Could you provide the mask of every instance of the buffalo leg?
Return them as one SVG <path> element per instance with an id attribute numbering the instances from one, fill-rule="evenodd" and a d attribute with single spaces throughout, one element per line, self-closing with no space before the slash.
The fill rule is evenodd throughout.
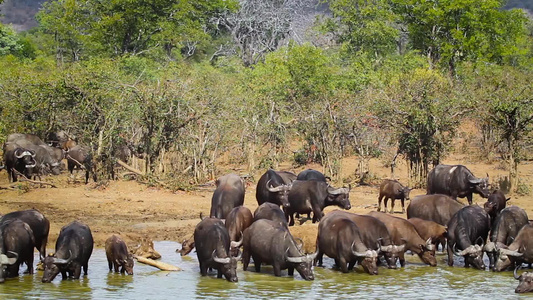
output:
<path id="1" fill-rule="evenodd" d="M 113 262 L 110 260 L 108 260 L 108 265 L 110 273 L 113 269 Z"/>
<path id="2" fill-rule="evenodd" d="M 29 274 L 33 274 L 34 272 L 33 265 L 34 259 L 33 255 L 29 255 L 31 256 L 26 260 L 27 267 L 28 265 L 27 272 Z"/>
<path id="3" fill-rule="evenodd" d="M 346 260 L 344 258 L 340 258 L 339 260 L 338 258 L 338 263 L 336 259 L 336 261 L 338 265 L 343 273 L 348 273 L 348 269 Z"/>
<path id="4" fill-rule="evenodd" d="M 405 252 L 400 252 L 402 253 L 398 253 L 400 254 L 398 255 L 401 267 L 405 267 Z"/>
<path id="5" fill-rule="evenodd" d="M 354 270 L 353 269 L 356 263 L 354 260 L 352 263 L 351 261 L 348 265 L 348 271 Z"/>
<path id="6" fill-rule="evenodd" d="M 384 200 L 384 210 L 383 210 L 386 214 L 387 210 L 388 197 L 385 197 Z"/>
<path id="7" fill-rule="evenodd" d="M 73 279 L 79 279 L 81 274 L 81 266 L 76 266 L 74 270 L 73 276 L 72 274 Z"/>
<path id="8" fill-rule="evenodd" d="M 389 199 L 391 200 L 391 206 L 390 213 L 392 214 L 394 213 L 395 199 L 393 198 Z"/>
<path id="9" fill-rule="evenodd" d="M 205 263 L 200 262 L 200 271 L 202 276 L 206 276 L 207 274 L 207 265 L 206 267 Z"/>
<path id="10" fill-rule="evenodd" d="M 273 265 L 274 275 L 278 277 L 282 276 L 281 275 L 281 268 L 279 264 L 280 263 L 274 263 Z"/>
<path id="11" fill-rule="evenodd" d="M 259 273 L 261 269 L 261 261 L 259 257 L 252 256 L 254 261 L 254 263 L 255 271 Z"/>
<path id="12" fill-rule="evenodd" d="M 381 210 L 381 202 L 382 204 L 383 195 L 380 194 L 378 198 L 378 207 L 377 211 L 380 212 Z"/>
<path id="13" fill-rule="evenodd" d="M 222 274 L 223 275 L 220 269 L 218 269 L 217 272 L 217 278 L 222 278 Z"/>
<path id="14" fill-rule="evenodd" d="M 404 202 L 405 204 L 405 199 L 402 198 L 401 200 L 402 212 L 403 213 L 405 213 L 405 206 Z"/>
<path id="15" fill-rule="evenodd" d="M 250 260 L 250 254 L 248 250 L 246 249 L 244 249 L 242 255 L 243 270 L 246 271 L 248 267 Z"/>
<path id="16" fill-rule="evenodd" d="M 62 278 L 62 280 L 66 280 L 68 278 L 67 273 L 67 271 L 66 270 L 62 270 L 61 272 Z"/>
<path id="17" fill-rule="evenodd" d="M 448 264 L 449 266 L 453 266 L 454 263 L 453 258 L 454 256 L 452 247 L 450 242 L 448 242 L 447 248 L 448 260 Z"/>
<path id="18" fill-rule="evenodd" d="M 468 204 L 471 205 L 472 205 L 472 200 L 473 196 L 471 192 L 470 194 L 467 195 Z"/>
<path id="19" fill-rule="evenodd" d="M 288 267 L 288 274 L 289 276 L 293 276 L 294 274 L 294 267 Z"/>
<path id="20" fill-rule="evenodd" d="M 318 266 L 322 267 L 323 265 L 323 253 L 319 250 L 316 258 L 316 262 L 318 262 Z"/>
<path id="21" fill-rule="evenodd" d="M 114 270 L 117 274 L 119 272 L 119 268 L 120 266 L 118 262 L 116 261 L 114 261 Z"/>
<path id="22" fill-rule="evenodd" d="M 324 215 L 321 208 L 317 205 L 315 205 L 312 207 L 313 215 L 313 219 L 312 223 L 319 222 Z"/>
<path id="23" fill-rule="evenodd" d="M 87 263 L 83 265 L 83 271 L 85 276 L 88 275 L 88 261 Z"/>

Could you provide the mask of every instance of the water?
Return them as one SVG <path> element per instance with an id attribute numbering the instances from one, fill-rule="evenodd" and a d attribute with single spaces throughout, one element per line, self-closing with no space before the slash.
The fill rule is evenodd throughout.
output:
<path id="1" fill-rule="evenodd" d="M 21 275 L 17 278 L 7 279 L 5 283 L 0 285 L 0 299 L 206 299 L 223 298 L 242 299 L 249 298 L 264 299 L 268 298 L 287 299 L 328 299 L 349 298 L 376 299 L 385 297 L 393 299 L 458 299 L 462 298 L 479 299 L 487 298 L 514 299 L 521 297 L 513 292 L 519 281 L 514 279 L 511 272 L 497 273 L 464 268 L 462 258 L 455 258 L 456 267 L 447 267 L 444 255 L 438 256 L 439 266 L 431 267 L 423 265 L 416 256 L 407 255 L 407 264 L 405 269 L 391 270 L 380 268 L 378 276 L 371 276 L 364 273 L 357 266 L 355 272 L 344 274 L 332 268 L 334 261 L 324 256 L 325 268 L 315 267 L 315 281 L 305 281 L 295 272 L 294 278 L 286 276 L 286 269 L 281 277 L 274 277 L 271 266 L 263 266 L 260 274 L 253 272 L 253 262 L 249 267 L 249 271 L 244 272 L 240 264 L 238 271 L 239 283 L 231 283 L 223 279 L 217 279 L 215 272 L 204 278 L 200 274 L 195 252 L 183 257 L 174 251 L 180 244 L 173 242 L 155 242 L 155 248 L 163 257 L 162 261 L 176 265 L 184 270 L 180 272 L 164 272 L 136 262 L 133 276 L 109 273 L 104 249 L 95 249 L 89 263 L 89 274 L 78 280 L 61 280 L 61 275 L 57 276 L 52 283 L 41 283 L 42 271 L 37 271 L 33 276 Z"/>

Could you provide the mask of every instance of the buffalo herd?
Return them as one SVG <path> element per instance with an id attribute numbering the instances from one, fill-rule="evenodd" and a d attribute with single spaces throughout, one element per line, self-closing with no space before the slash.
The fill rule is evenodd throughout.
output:
<path id="1" fill-rule="evenodd" d="M 367 274 L 378 275 L 378 265 L 384 264 L 389 268 L 405 267 L 406 262 L 404 256 L 407 251 L 418 256 L 423 263 L 433 267 L 437 265 L 436 253 L 439 247 L 447 253 L 448 266 L 454 266 L 454 256 L 464 257 L 464 267 L 470 266 L 482 270 L 486 268 L 483 259 L 485 252 L 489 259 L 489 270 L 500 272 L 514 267 L 514 276 L 519 282 L 516 293 L 533 291 L 533 272 L 517 273 L 523 264 L 533 264 L 533 228 L 525 211 L 517 206 L 506 206 L 508 199 L 501 190 L 489 191 L 488 177 L 478 179 L 467 167 L 460 165 L 439 165 L 429 172 L 427 179 L 427 194 L 414 197 L 406 209 L 404 201 L 409 199 L 410 188 L 395 180 L 385 179 L 379 187 L 378 209 L 365 215 L 338 210 L 323 214 L 324 207 L 334 205 L 348 211 L 351 207 L 349 196 L 351 187 L 332 187 L 329 178 L 315 170 L 307 169 L 297 175 L 286 171 L 267 170 L 257 182 L 256 197 L 259 206 L 253 213 L 242 205 L 245 185 L 237 174 L 225 175 L 215 182 L 217 186 L 213 195 L 210 218 L 204 218 L 196 228 L 193 242 L 185 241 L 181 252 L 184 256 L 196 247 L 202 275 L 206 275 L 207 268 L 218 270 L 218 277 L 225 276 L 228 281 L 237 281 L 235 260 L 242 259 L 246 271 L 252 257 L 256 273 L 260 271 L 263 264 L 272 264 L 274 275 L 281 276 L 281 270 L 287 269 L 290 277 L 296 270 L 304 280 L 314 280 L 313 265 L 322 265 L 323 255 L 332 258 L 340 271 L 348 272 L 359 264 Z M 293 237 L 289 229 L 301 214 L 307 214 L 307 218 L 318 224 L 315 253 L 303 253 L 303 240 Z M 393 216 L 395 199 L 401 200 L 402 212 L 407 212 L 407 219 Z M 488 200 L 483 206 L 472 205 L 473 192 Z M 467 198 L 468 206 L 458 202 L 458 198 Z M 390 214 L 387 213 L 387 201 L 391 199 Z M 207 225 L 211 227 L 209 234 L 204 232 Z M 383 213 L 381 204 L 384 198 Z"/>
<path id="2" fill-rule="evenodd" d="M 454 255 L 463 256 L 465 268 L 470 266 L 482 270 L 486 268 L 483 259 L 485 252 L 489 259 L 489 267 L 493 272 L 514 268 L 514 278 L 520 281 L 516 293 L 533 291 L 533 272 L 517 273 L 523 264 L 533 264 L 533 228 L 525 211 L 517 206 L 506 206 L 508 199 L 501 190 L 489 191 L 489 177 L 479 178 L 463 165 L 437 165 L 427 176 L 427 193 L 410 199 L 410 188 L 395 180 L 385 179 L 379 187 L 377 210 L 365 215 L 342 211 L 351 209 L 350 196 L 351 186 L 335 187 L 330 184 L 330 179 L 319 171 L 308 169 L 297 175 L 286 171 L 267 170 L 257 182 L 256 199 L 259 206 L 253 213 L 243 205 L 246 184 L 238 174 L 227 174 L 216 180 L 216 188 L 212 197 L 209 217 L 203 218 L 194 230 L 193 239 L 184 242 L 180 253 L 185 256 L 195 247 L 202 276 L 208 275 L 208 270 L 216 270 L 219 278 L 223 276 L 229 281 L 237 282 L 237 262 L 242 259 L 243 269 L 247 270 L 252 257 L 256 273 L 260 271 L 263 264 L 272 265 L 274 274 L 281 277 L 281 270 L 287 270 L 291 277 L 295 270 L 306 280 L 314 280 L 313 265 L 322 265 L 323 255 L 333 259 L 341 272 L 348 272 L 358 265 L 368 274 L 377 275 L 379 264 L 394 269 L 405 266 L 405 251 L 417 255 L 422 262 L 430 266 L 437 266 L 436 252 L 439 247 L 447 251 L 448 266 L 454 266 Z M 0 218 L 0 282 L 4 282 L 5 278 L 18 276 L 20 264 L 26 263 L 28 273 L 33 274 L 33 248 L 38 249 L 44 269 L 43 282 L 51 282 L 60 272 L 63 279 L 69 278 L 78 279 L 82 273 L 87 274 L 88 262 L 93 250 L 93 240 L 90 227 L 76 220 L 61 229 L 53 254 L 47 256 L 46 251 L 50 222 L 38 211 L 33 209 L 8 213 Z M 86 184 L 91 173 L 96 181 L 90 152 L 70 140 L 48 145 L 37 136 L 28 134 L 10 134 L 3 148 L 4 167 L 13 182 L 19 177 L 33 178 L 49 174 L 59 174 L 62 159 L 67 158 L 69 172 L 78 168 L 86 171 L 85 178 Z M 104 243 L 110 271 L 133 274 L 133 258 L 122 239 L 114 234 Z M 301 214 L 318 223 L 315 253 L 304 253 L 302 240 L 292 236 L 290 229 Z M 396 199 L 401 201 L 402 213 L 407 212 L 407 219 L 393 216 Z M 482 207 L 472 204 L 473 192 L 488 200 Z M 336 206 L 342 209 L 323 214 L 326 206 Z M 468 206 L 458 201 L 456 197 L 467 198 Z M 387 214 L 387 200 L 391 200 L 390 209 Z M 411 200 L 406 210 L 404 200 Z"/>

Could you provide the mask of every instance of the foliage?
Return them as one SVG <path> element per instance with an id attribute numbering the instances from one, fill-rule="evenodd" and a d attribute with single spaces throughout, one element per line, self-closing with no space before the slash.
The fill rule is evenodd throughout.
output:
<path id="1" fill-rule="evenodd" d="M 14 54 L 22 50 L 22 45 L 19 41 L 18 37 L 15 33 L 13 29 L 0 23 L 0 57 L 9 54 Z"/>

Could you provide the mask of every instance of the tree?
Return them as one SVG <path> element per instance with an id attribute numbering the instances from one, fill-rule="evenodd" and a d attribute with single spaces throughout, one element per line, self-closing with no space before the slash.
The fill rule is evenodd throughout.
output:
<path id="1" fill-rule="evenodd" d="M 499 0 L 454 0 L 434 1 L 412 0 L 392 0 L 395 11 L 402 16 L 402 21 L 408 28 L 409 39 L 413 48 L 426 55 L 431 65 L 446 66 L 451 74 L 455 74 L 456 64 L 461 61 L 476 61 L 481 60 L 499 63 L 505 63 L 507 57 L 523 53 L 519 47 L 527 35 L 525 26 L 527 19 L 522 11 L 516 10 L 502 10 L 503 1 Z"/>
<path id="2" fill-rule="evenodd" d="M 23 49 L 23 45 L 19 43 L 19 39 L 13 29 L 0 23 L 0 56 L 11 54 L 15 54 Z"/>
<path id="3" fill-rule="evenodd" d="M 234 13 L 229 12 L 219 17 L 215 21 L 219 28 L 225 32 L 229 33 L 234 43 L 238 49 L 238 54 L 241 58 L 244 64 L 248 66 L 256 63 L 264 59 L 266 54 L 276 50 L 281 46 L 283 41 L 292 33 L 292 22 L 296 15 L 297 11 L 310 5 L 310 0 L 250 0 L 252 1 L 239 0 L 240 7 L 238 11 Z M 224 52 L 224 46 L 220 46 L 219 53 Z"/>
<path id="4" fill-rule="evenodd" d="M 533 128 L 533 82 L 531 73 L 508 67 L 485 67 L 480 70 L 482 77 L 477 79 L 475 84 L 477 96 L 487 102 L 486 116 L 490 124 L 497 129 L 499 139 L 498 142 L 504 144 L 505 154 L 509 169 L 509 177 L 511 181 L 511 189 L 516 190 L 518 183 L 518 165 L 523 158 L 526 144 L 532 138 Z"/>

